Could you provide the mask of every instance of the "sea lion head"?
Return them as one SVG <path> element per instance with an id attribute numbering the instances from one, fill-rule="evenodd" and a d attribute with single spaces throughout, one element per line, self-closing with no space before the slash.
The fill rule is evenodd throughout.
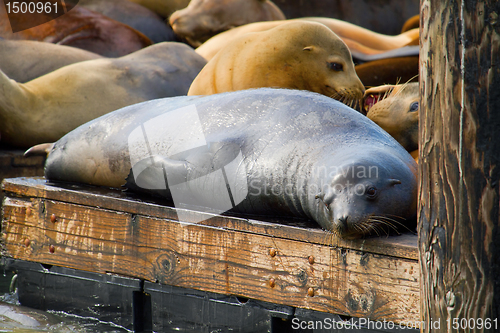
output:
<path id="1" fill-rule="evenodd" d="M 174 12 L 170 17 L 169 22 L 177 36 L 183 38 L 194 47 L 198 47 L 204 42 L 213 36 L 217 34 L 235 27 L 255 22 L 274 20 L 284 20 L 285 16 L 275 4 L 267 0 L 191 0 L 186 8 Z"/>
<path id="2" fill-rule="evenodd" d="M 417 189 L 416 164 L 410 159 L 406 163 L 390 152 L 382 149 L 365 154 L 352 155 L 351 160 L 329 171 L 330 175 L 318 194 L 314 195 L 316 219 L 323 228 L 342 238 L 358 238 L 368 235 L 379 235 L 412 227 L 416 219 Z"/>
<path id="3" fill-rule="evenodd" d="M 407 151 L 411 152 L 418 149 L 418 136 L 419 84 L 417 82 L 400 85 L 386 85 L 378 87 L 374 87 L 366 90 L 363 100 L 364 109 L 367 114 L 367 117 L 373 121 L 398 141 Z"/>
<path id="4" fill-rule="evenodd" d="M 292 22 L 284 24 L 268 31 L 273 34 L 275 40 L 284 40 L 285 46 L 280 51 L 285 71 L 289 70 L 294 72 L 296 83 L 298 89 L 314 91 L 341 101 L 347 104 L 361 99 L 365 90 L 363 85 L 356 73 L 350 51 L 344 42 L 333 32 L 322 23 L 305 22 Z M 292 68 L 285 68 L 288 63 Z"/>

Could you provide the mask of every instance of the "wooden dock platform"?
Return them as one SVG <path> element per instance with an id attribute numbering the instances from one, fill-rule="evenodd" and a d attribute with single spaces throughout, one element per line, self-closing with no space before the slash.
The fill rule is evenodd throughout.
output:
<path id="1" fill-rule="evenodd" d="M 4 192 L 2 238 L 8 256 L 17 259 L 93 272 L 134 278 L 153 283 L 241 297 L 326 313 L 373 320 L 400 323 L 419 321 L 419 267 L 416 235 L 409 234 L 387 237 L 377 237 L 361 240 L 339 240 L 310 222 L 301 220 L 277 220 L 272 222 L 238 217 L 214 215 L 203 222 L 178 221 L 175 208 L 141 200 L 118 190 L 85 186 L 48 184 L 44 178 L 15 178 L 3 180 Z M 200 213 L 194 211 L 189 214 L 197 221 Z"/>
<path id="2" fill-rule="evenodd" d="M 17 149 L 4 149 L 0 148 L 0 184 L 4 178 L 23 177 L 43 176 L 44 170 L 45 158 L 41 156 L 23 157 L 24 151 Z M 0 221 L 2 217 L 1 203 L 3 200 L 3 192 L 0 190 Z"/>

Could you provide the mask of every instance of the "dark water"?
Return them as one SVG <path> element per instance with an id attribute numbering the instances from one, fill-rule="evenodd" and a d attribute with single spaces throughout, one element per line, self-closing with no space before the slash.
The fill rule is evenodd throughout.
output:
<path id="1" fill-rule="evenodd" d="M 48 311 L 42 311 L 26 307 L 20 305 L 17 297 L 16 276 L 13 272 L 5 271 L 0 265 L 0 333 L 7 332 L 14 332 L 18 333 L 31 332 L 44 332 L 65 333 L 72 332 L 85 333 L 96 332 L 100 333 L 107 332 L 111 333 L 134 332 L 127 329 L 111 323 L 101 322 L 97 318 L 85 317 L 80 317 L 62 312 Z"/>

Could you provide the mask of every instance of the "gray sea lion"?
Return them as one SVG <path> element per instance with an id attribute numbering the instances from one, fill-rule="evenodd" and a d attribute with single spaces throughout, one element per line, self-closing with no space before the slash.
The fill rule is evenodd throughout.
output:
<path id="1" fill-rule="evenodd" d="M 45 176 L 50 181 L 75 182 L 114 187 L 123 186 L 128 176 L 127 187 L 164 195 L 176 206 L 219 212 L 227 210 L 246 214 L 296 216 L 312 219 L 325 229 L 345 238 L 359 237 L 372 233 L 379 233 L 386 225 L 396 229 L 396 219 L 412 220 L 416 213 L 417 187 L 415 161 L 396 141 L 365 116 L 337 101 L 313 92 L 263 88 L 200 97 L 192 96 L 161 99 L 130 106 L 103 116 L 79 127 L 56 142 L 47 158 Z"/>
<path id="2" fill-rule="evenodd" d="M 0 38 L 0 69 L 10 78 L 20 83 L 24 83 L 51 72 L 67 65 L 83 61 L 103 58 L 100 55 L 80 49 L 72 47 L 37 41 L 21 40 L 6 40 Z"/>
<path id="3" fill-rule="evenodd" d="M 358 100 L 363 96 L 364 86 L 356 74 L 349 49 L 338 36 L 322 24 L 305 21 L 293 21 L 262 32 L 250 33 L 236 39 L 230 44 L 226 46 L 213 58 L 207 64 L 193 82 L 187 95 L 207 95 L 223 92 L 265 87 L 297 89 L 313 91 L 327 96 L 347 102 Z"/>
<path id="4" fill-rule="evenodd" d="M 68 132 L 80 125 L 97 117 L 125 106 L 156 98 L 185 95 L 191 83 L 206 62 L 187 45 L 173 42 L 164 42 L 149 47 L 120 58 L 105 58 L 86 61 L 69 65 L 23 84 L 13 81 L 0 71 L 0 130 L 2 143 L 19 147 L 29 147 L 36 144 L 55 141 Z"/>
<path id="5" fill-rule="evenodd" d="M 173 13 L 177 10 L 184 8 L 189 4 L 190 0 L 129 0 L 141 5 L 151 10 L 165 18 L 168 19 L 172 13 Z"/>
<path id="6" fill-rule="evenodd" d="M 78 5 L 102 14 L 110 18 L 125 24 L 139 31 L 149 38 L 153 43 L 157 43 L 167 41 L 175 41 L 176 38 L 172 29 L 166 21 L 154 12 L 136 3 L 134 3 L 128 0 L 79 0 Z"/>
<path id="7" fill-rule="evenodd" d="M 387 85 L 371 88 L 366 90 L 363 100 L 364 110 L 369 118 L 386 131 L 400 143 L 407 151 L 412 152 L 418 149 L 419 92 L 419 86 L 417 81 L 413 83 L 409 83 L 397 85 Z"/>

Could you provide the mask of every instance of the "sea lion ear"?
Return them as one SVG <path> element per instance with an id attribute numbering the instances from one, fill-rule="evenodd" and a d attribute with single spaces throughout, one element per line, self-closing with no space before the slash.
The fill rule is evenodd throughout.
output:
<path id="1" fill-rule="evenodd" d="M 313 50 L 313 46 L 306 46 L 308 47 L 304 47 L 303 50 L 304 51 L 312 51 Z"/>
<path id="2" fill-rule="evenodd" d="M 391 187 L 392 186 L 399 184 L 403 184 L 402 183 L 400 180 L 396 179 L 389 179 L 389 183 Z"/>

